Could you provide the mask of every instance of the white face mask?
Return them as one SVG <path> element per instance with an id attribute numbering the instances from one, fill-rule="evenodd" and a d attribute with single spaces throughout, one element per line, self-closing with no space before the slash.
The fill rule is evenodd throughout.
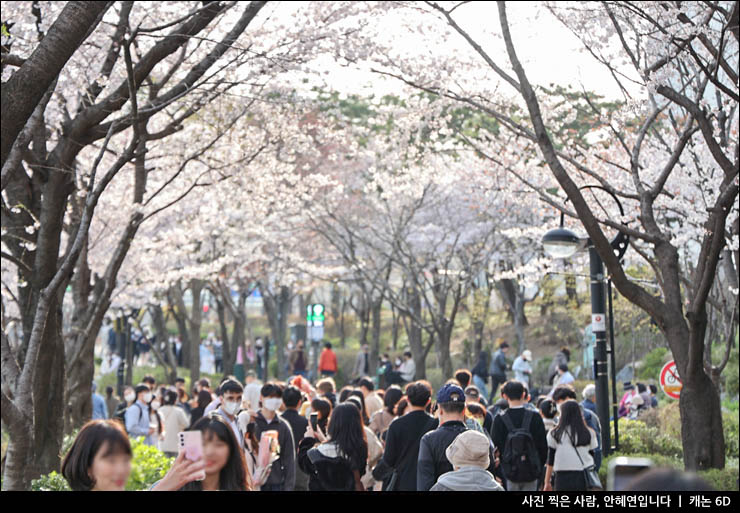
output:
<path id="1" fill-rule="evenodd" d="M 280 407 L 282 403 L 282 399 L 280 398 L 268 398 L 263 401 L 263 406 L 268 410 L 272 411 L 276 411 Z"/>
<path id="2" fill-rule="evenodd" d="M 235 401 L 227 401 L 229 402 L 224 402 L 222 406 L 223 410 L 230 415 L 234 415 L 239 407 L 239 403 Z"/>
<path id="3" fill-rule="evenodd" d="M 150 392 L 146 392 L 143 398 L 143 400 L 145 403 L 149 403 L 150 402 L 152 398 L 152 393 Z"/>
<path id="4" fill-rule="evenodd" d="M 156 410 L 157 409 L 161 406 L 160 402 L 158 401 L 154 401 L 151 403 L 151 407 Z"/>
<path id="5" fill-rule="evenodd" d="M 124 395 L 124 399 L 128 402 L 132 402 L 135 398 L 135 394 L 133 393 L 128 393 Z"/>

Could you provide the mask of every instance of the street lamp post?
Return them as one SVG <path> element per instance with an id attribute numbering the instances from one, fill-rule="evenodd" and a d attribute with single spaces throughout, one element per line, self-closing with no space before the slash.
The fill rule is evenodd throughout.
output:
<path id="1" fill-rule="evenodd" d="M 596 338 L 596 344 L 594 350 L 594 364 L 597 405 L 597 412 L 601 426 L 602 444 L 602 453 L 607 457 L 611 451 L 611 446 L 609 406 L 609 392 L 606 335 L 606 292 L 603 262 L 589 238 L 581 239 L 573 232 L 563 227 L 564 216 L 561 212 L 560 227 L 549 231 L 543 236 L 543 245 L 546 253 L 555 258 L 568 258 L 580 250 L 589 248 L 592 325 L 592 330 Z M 620 231 L 610 243 L 620 261 L 628 247 L 629 236 Z M 625 215 L 622 206 L 614 195 L 599 186 L 589 185 L 580 189 L 593 188 L 604 190 L 610 194 L 618 205 L 621 215 Z M 613 362 L 614 348 L 612 343 L 611 353 Z M 617 420 L 615 415 L 615 429 Z"/>

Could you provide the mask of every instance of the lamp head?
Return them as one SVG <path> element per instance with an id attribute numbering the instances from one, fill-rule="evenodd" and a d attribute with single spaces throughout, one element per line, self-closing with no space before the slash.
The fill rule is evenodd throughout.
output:
<path id="1" fill-rule="evenodd" d="M 581 239 L 573 232 L 567 229 L 560 227 L 549 231 L 544 235 L 542 240 L 545 252 L 552 258 L 569 258 L 579 250 L 582 244 Z"/>

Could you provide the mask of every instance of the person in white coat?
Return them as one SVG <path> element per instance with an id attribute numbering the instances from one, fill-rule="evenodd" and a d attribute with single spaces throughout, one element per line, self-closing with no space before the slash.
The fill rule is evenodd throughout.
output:
<path id="1" fill-rule="evenodd" d="M 522 382 L 529 390 L 530 378 L 532 371 L 531 361 L 532 359 L 532 354 L 530 350 L 524 350 L 520 356 L 516 358 L 512 366 L 512 369 L 515 374 L 515 380 Z"/>

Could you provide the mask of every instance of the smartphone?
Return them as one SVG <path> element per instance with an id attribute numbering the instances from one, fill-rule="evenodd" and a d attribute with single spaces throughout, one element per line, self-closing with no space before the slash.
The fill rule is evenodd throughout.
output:
<path id="1" fill-rule="evenodd" d="M 180 453 L 184 452 L 186 458 L 192 461 L 197 461 L 203 458 L 204 451 L 203 453 L 202 431 L 185 431 L 178 434 L 179 446 L 179 451 Z M 196 480 L 201 481 L 205 479 L 205 469 L 202 473 Z"/>
<path id="2" fill-rule="evenodd" d="M 318 426 L 318 413 L 316 412 L 311 412 L 309 416 L 312 429 L 317 432 Z"/>
<path id="3" fill-rule="evenodd" d="M 626 487 L 632 479 L 642 472 L 652 467 L 653 463 L 650 459 L 646 458 L 617 457 L 610 462 L 608 471 L 607 486 L 607 490 L 612 491 L 624 491 Z"/>

